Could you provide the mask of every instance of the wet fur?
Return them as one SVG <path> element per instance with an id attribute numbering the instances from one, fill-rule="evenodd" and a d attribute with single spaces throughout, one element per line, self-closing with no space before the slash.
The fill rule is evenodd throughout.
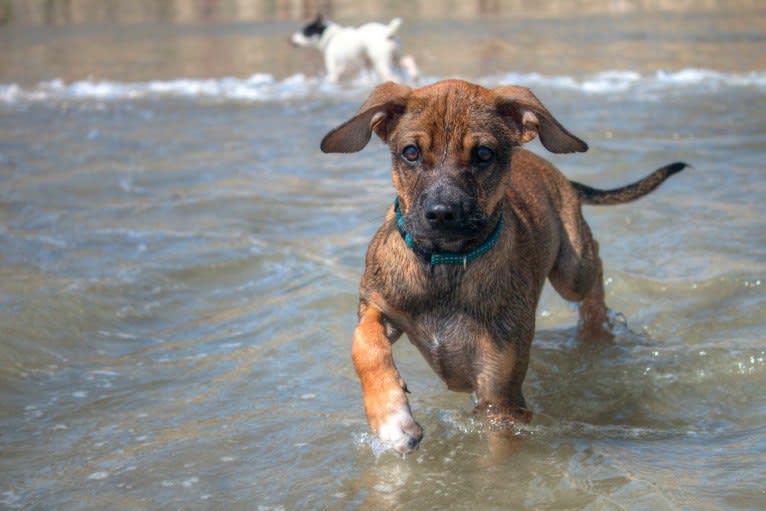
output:
<path id="1" fill-rule="evenodd" d="M 406 452 L 418 446 L 423 431 L 411 415 L 405 385 L 394 364 L 391 346 L 404 332 L 451 390 L 477 393 L 477 410 L 487 417 L 526 421 L 531 417 L 522 393 L 535 327 L 535 313 L 546 278 L 564 299 L 581 303 L 578 330 L 583 339 L 611 339 L 598 245 L 582 215 L 581 204 L 616 204 L 633 200 L 655 189 L 664 179 L 686 167 L 681 163 L 670 165 L 627 187 L 606 192 L 570 181 L 549 162 L 520 146 L 539 135 L 544 146 L 554 152 L 586 151 L 588 145 L 567 131 L 527 88 L 501 87 L 491 90 L 462 81 L 450 80 L 416 90 L 390 83 L 378 87 L 355 116 L 326 135 L 321 144 L 324 152 L 353 152 L 363 149 L 374 131 L 391 149 L 392 173 L 407 231 L 411 233 L 420 251 L 407 247 L 398 228 L 392 207 L 369 245 L 360 286 L 359 323 L 353 338 L 352 355 L 362 386 L 368 419 L 373 430 L 399 451 Z M 505 223 L 494 248 L 466 265 L 431 265 L 419 252 L 436 251 L 466 252 L 480 245 L 496 227 L 501 214 Z M 448 227 L 428 220 L 428 202 L 434 198 L 455 210 L 457 218 Z M 477 146 L 492 148 L 494 159 L 488 168 L 476 160 Z M 417 145 L 420 159 L 415 163 L 404 161 L 401 154 L 407 145 Z"/>

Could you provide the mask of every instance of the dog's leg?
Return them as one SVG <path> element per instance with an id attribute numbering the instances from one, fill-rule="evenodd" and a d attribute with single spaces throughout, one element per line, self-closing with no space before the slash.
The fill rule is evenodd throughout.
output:
<path id="1" fill-rule="evenodd" d="M 584 219 L 580 218 L 576 228 L 570 228 L 562 243 L 556 263 L 549 277 L 550 282 L 560 295 L 566 300 L 579 303 L 578 337 L 590 340 L 609 340 L 614 337 L 610 330 L 604 289 L 602 263 L 599 254 L 599 247 Z"/>
<path id="2" fill-rule="evenodd" d="M 374 69 L 377 74 L 379 78 L 382 82 L 392 81 L 398 83 L 401 81 L 393 72 L 389 63 L 385 62 L 378 61 L 374 61 Z"/>
<path id="3" fill-rule="evenodd" d="M 423 435 L 422 428 L 414 421 L 405 392 L 406 387 L 394 363 L 391 343 L 386 335 L 381 312 L 373 307 L 367 306 L 362 312 L 359 323 L 353 335 L 352 358 L 363 389 L 365 410 L 371 428 L 383 442 L 390 445 L 400 452 L 408 452 L 416 448 Z"/>
<path id="4" fill-rule="evenodd" d="M 378 76 L 381 82 L 393 81 L 397 83 L 400 81 L 393 71 L 392 66 L 394 62 L 392 55 L 393 49 L 386 48 L 384 49 L 377 49 L 374 51 L 368 50 L 368 58 L 374 70 Z"/>
<path id="5" fill-rule="evenodd" d="M 477 379 L 476 395 L 478 402 L 473 412 L 480 415 L 485 424 L 490 454 L 493 459 L 500 461 L 508 458 L 519 446 L 516 425 L 529 423 L 534 415 L 527 408 L 522 392 L 522 384 L 527 370 L 529 357 L 529 346 L 532 340 L 533 327 L 520 344 L 511 344 L 503 348 L 492 343 L 481 343 L 481 353 L 478 363 L 482 368 Z"/>
<path id="6" fill-rule="evenodd" d="M 405 70 L 407 76 L 412 83 L 417 83 L 419 80 L 419 74 L 417 66 L 414 59 L 411 55 L 404 55 L 399 60 L 399 67 Z"/>
<path id="7" fill-rule="evenodd" d="M 578 336 L 583 339 L 599 340 L 598 339 L 610 340 L 615 336 L 611 333 L 608 315 L 608 309 L 605 302 L 605 294 L 603 278 L 603 269 L 601 260 L 599 256 L 599 247 L 597 241 L 592 239 L 591 241 L 593 248 L 593 284 L 588 295 L 579 303 Z"/>
<path id="8" fill-rule="evenodd" d="M 501 346 L 489 339 L 479 341 L 479 355 L 478 364 L 481 368 L 477 378 L 475 391 L 478 401 L 475 412 L 482 415 L 491 428 L 502 428 L 503 424 L 517 422 L 525 423 L 531 421 L 532 413 L 526 407 L 526 403 L 522 393 L 522 385 L 527 371 L 534 328 L 533 319 L 526 332 L 518 332 L 519 338 L 507 345 Z"/>
<path id="9" fill-rule="evenodd" d="M 344 66 L 336 61 L 336 59 L 329 55 L 325 55 L 325 60 L 326 78 L 327 82 L 334 84 L 338 83 L 342 75 L 345 71 Z"/>

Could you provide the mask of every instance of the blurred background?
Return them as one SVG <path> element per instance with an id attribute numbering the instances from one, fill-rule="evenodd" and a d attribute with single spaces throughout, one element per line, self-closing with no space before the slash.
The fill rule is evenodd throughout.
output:
<path id="1" fill-rule="evenodd" d="M 376 2 L 365 1 L 150 0 L 0 0 L 0 40 L 6 49 L 0 57 L 0 73 L 26 85 L 49 79 L 142 80 L 146 79 L 245 77 L 259 71 L 283 78 L 298 73 L 317 74 L 323 70 L 318 52 L 297 51 L 287 44 L 287 37 L 319 12 L 343 24 L 357 25 L 370 21 L 386 22 L 396 15 L 405 21 L 398 33 L 405 51 L 413 55 L 426 75 L 458 74 L 475 77 L 510 71 L 556 74 L 574 67 L 580 75 L 611 69 L 629 69 L 641 72 L 688 67 L 713 67 L 725 71 L 743 71 L 765 67 L 763 52 L 750 51 L 763 39 L 764 18 L 746 14 L 763 9 L 759 0 L 551 0 L 542 2 L 511 0 Z"/>

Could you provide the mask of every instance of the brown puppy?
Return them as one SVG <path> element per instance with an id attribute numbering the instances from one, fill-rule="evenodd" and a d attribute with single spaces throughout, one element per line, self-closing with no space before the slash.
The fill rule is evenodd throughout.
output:
<path id="1" fill-rule="evenodd" d="M 490 419 L 530 420 L 522 392 L 535 325 L 535 312 L 546 277 L 566 300 L 580 302 L 579 334 L 585 338 L 611 338 L 598 247 L 581 213 L 581 204 L 618 204 L 641 197 L 687 165 L 679 162 L 660 169 L 637 183 L 612 191 L 601 191 L 568 180 L 549 162 L 519 147 L 539 135 L 543 145 L 553 153 L 586 152 L 587 145 L 564 128 L 527 88 L 504 86 L 492 90 L 453 79 L 416 89 L 389 83 L 377 87 L 355 116 L 326 135 L 320 146 L 324 152 L 358 152 L 367 145 L 373 131 L 391 148 L 393 183 L 399 195 L 369 247 L 360 288 L 359 323 L 353 335 L 352 358 L 362 386 L 366 413 L 371 427 L 381 440 L 403 453 L 416 448 L 424 432 L 411 415 L 406 386 L 393 362 L 392 345 L 404 332 L 450 389 L 477 393 L 478 410 Z"/>

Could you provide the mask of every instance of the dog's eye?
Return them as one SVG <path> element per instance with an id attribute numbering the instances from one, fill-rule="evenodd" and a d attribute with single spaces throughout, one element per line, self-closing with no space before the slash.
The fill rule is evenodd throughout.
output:
<path id="1" fill-rule="evenodd" d="M 489 148 L 485 146 L 478 146 L 475 150 L 474 154 L 476 162 L 480 166 L 485 166 L 492 162 L 494 158 L 494 152 Z"/>
<path id="2" fill-rule="evenodd" d="M 414 163 L 418 161 L 420 153 L 418 148 L 414 145 L 407 145 L 402 151 L 402 155 L 403 159 L 409 163 Z"/>

